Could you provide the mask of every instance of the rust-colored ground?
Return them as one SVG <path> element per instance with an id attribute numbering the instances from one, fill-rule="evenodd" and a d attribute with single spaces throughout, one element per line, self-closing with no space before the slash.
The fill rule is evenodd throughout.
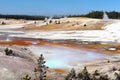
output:
<path id="1" fill-rule="evenodd" d="M 19 45 L 28 46 L 32 44 L 30 41 L 25 41 L 17 40 L 13 40 L 15 41 L 4 42 L 0 42 L 1 45 Z"/>
<path id="2" fill-rule="evenodd" d="M 77 45 L 73 43 L 58 43 L 43 41 L 33 41 L 37 43 L 36 44 L 32 44 L 34 43 L 32 41 L 20 40 L 12 40 L 14 41 L 4 42 L 0 42 L 0 45 L 13 45 L 28 46 L 35 45 L 36 46 L 46 45 L 47 44 L 48 45 L 61 46 L 75 48 L 85 50 L 92 51 L 100 53 L 113 54 L 119 54 L 120 52 L 120 46 L 119 45 L 107 44 L 86 44 L 88 45 L 84 44 L 81 44 Z M 108 46 L 109 47 L 112 46 L 116 47 L 117 50 L 112 51 L 108 50 Z"/>

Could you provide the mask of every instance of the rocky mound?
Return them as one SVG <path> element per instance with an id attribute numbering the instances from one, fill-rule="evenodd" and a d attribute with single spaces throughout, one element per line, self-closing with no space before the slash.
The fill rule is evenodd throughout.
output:
<path id="1" fill-rule="evenodd" d="M 0 46 L 0 79 L 5 80 L 21 80 L 22 77 L 26 74 L 28 74 L 32 76 L 33 75 L 32 71 L 33 72 L 35 71 L 33 70 L 36 64 L 35 65 L 35 61 L 34 59 L 36 58 L 27 48 L 18 46 Z M 13 51 L 13 55 L 6 55 L 4 50 L 6 49 L 7 48 Z"/>

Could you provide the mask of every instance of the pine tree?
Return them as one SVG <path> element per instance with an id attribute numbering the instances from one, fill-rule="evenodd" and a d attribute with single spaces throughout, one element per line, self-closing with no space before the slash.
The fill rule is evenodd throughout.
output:
<path id="1" fill-rule="evenodd" d="M 75 68 L 72 68 L 68 75 L 65 77 L 65 80 L 76 80 L 76 73 L 74 69 Z"/>
<path id="2" fill-rule="evenodd" d="M 90 74 L 88 72 L 86 67 L 84 67 L 83 71 L 79 73 L 78 72 L 77 79 L 80 80 L 92 80 L 90 78 Z"/>
<path id="3" fill-rule="evenodd" d="M 46 75 L 48 67 L 45 65 L 46 61 L 44 61 L 44 58 L 42 54 L 41 54 L 39 58 L 37 60 L 38 64 L 36 68 L 34 70 L 35 75 L 36 79 L 34 80 L 46 80 Z"/>
<path id="4" fill-rule="evenodd" d="M 37 67 L 34 68 L 34 77 L 35 75 L 34 80 L 47 80 L 46 74 L 47 72 L 48 67 L 45 65 L 46 61 L 45 63 L 44 58 L 42 54 L 41 54 L 39 58 L 37 60 Z M 31 80 L 31 76 L 30 78 L 28 74 L 26 76 L 21 79 L 24 80 Z"/>
<path id="5" fill-rule="evenodd" d="M 88 72 L 87 67 L 84 67 L 83 71 L 82 72 L 83 76 L 83 80 L 90 80 L 90 74 Z"/>

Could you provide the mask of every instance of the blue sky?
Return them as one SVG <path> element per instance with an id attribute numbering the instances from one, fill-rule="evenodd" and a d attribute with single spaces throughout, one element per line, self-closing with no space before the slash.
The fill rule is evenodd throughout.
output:
<path id="1" fill-rule="evenodd" d="M 82 14 L 90 12 L 88 11 L 96 10 L 111 11 L 115 10 L 116 11 L 120 11 L 120 0 L 0 0 L 0 13 L 5 14 L 21 14 L 38 15 L 52 15 L 69 14 Z"/>

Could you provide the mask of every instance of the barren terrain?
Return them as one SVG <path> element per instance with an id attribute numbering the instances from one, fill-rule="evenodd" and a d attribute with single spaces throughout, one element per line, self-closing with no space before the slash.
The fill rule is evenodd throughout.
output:
<path id="1" fill-rule="evenodd" d="M 119 67 L 120 63 L 120 44 L 119 46 L 120 38 L 119 34 L 120 28 L 120 21 L 118 20 L 109 20 L 105 21 L 101 19 L 80 18 L 63 18 L 61 19 L 53 19 L 51 23 L 49 24 L 45 24 L 48 22 L 42 21 L 33 21 L 21 20 L 17 20 L 9 19 L 11 20 L 0 19 L 0 20 L 5 22 L 6 24 L 2 25 L 1 23 L 0 28 L 0 73 L 2 76 L 4 80 L 15 80 L 22 76 L 25 73 L 30 73 L 34 69 L 36 57 L 37 57 L 41 54 L 43 54 L 47 63 L 45 64 L 50 67 L 49 76 L 53 77 L 57 77 L 52 74 L 58 74 L 58 76 L 63 78 L 64 74 L 62 73 L 65 73 L 72 68 L 74 68 L 78 71 L 84 67 L 85 66 L 87 66 L 89 71 L 92 72 L 99 69 L 102 74 L 109 74 L 113 76 L 114 75 L 110 73 L 114 66 L 118 69 L 120 69 Z M 16 56 L 6 56 L 4 52 L 4 49 L 8 47 L 13 50 L 15 55 L 18 55 Z M 4 74 L 10 75 L 6 79 Z M 55 23 L 55 21 L 59 21 L 61 23 Z"/>

